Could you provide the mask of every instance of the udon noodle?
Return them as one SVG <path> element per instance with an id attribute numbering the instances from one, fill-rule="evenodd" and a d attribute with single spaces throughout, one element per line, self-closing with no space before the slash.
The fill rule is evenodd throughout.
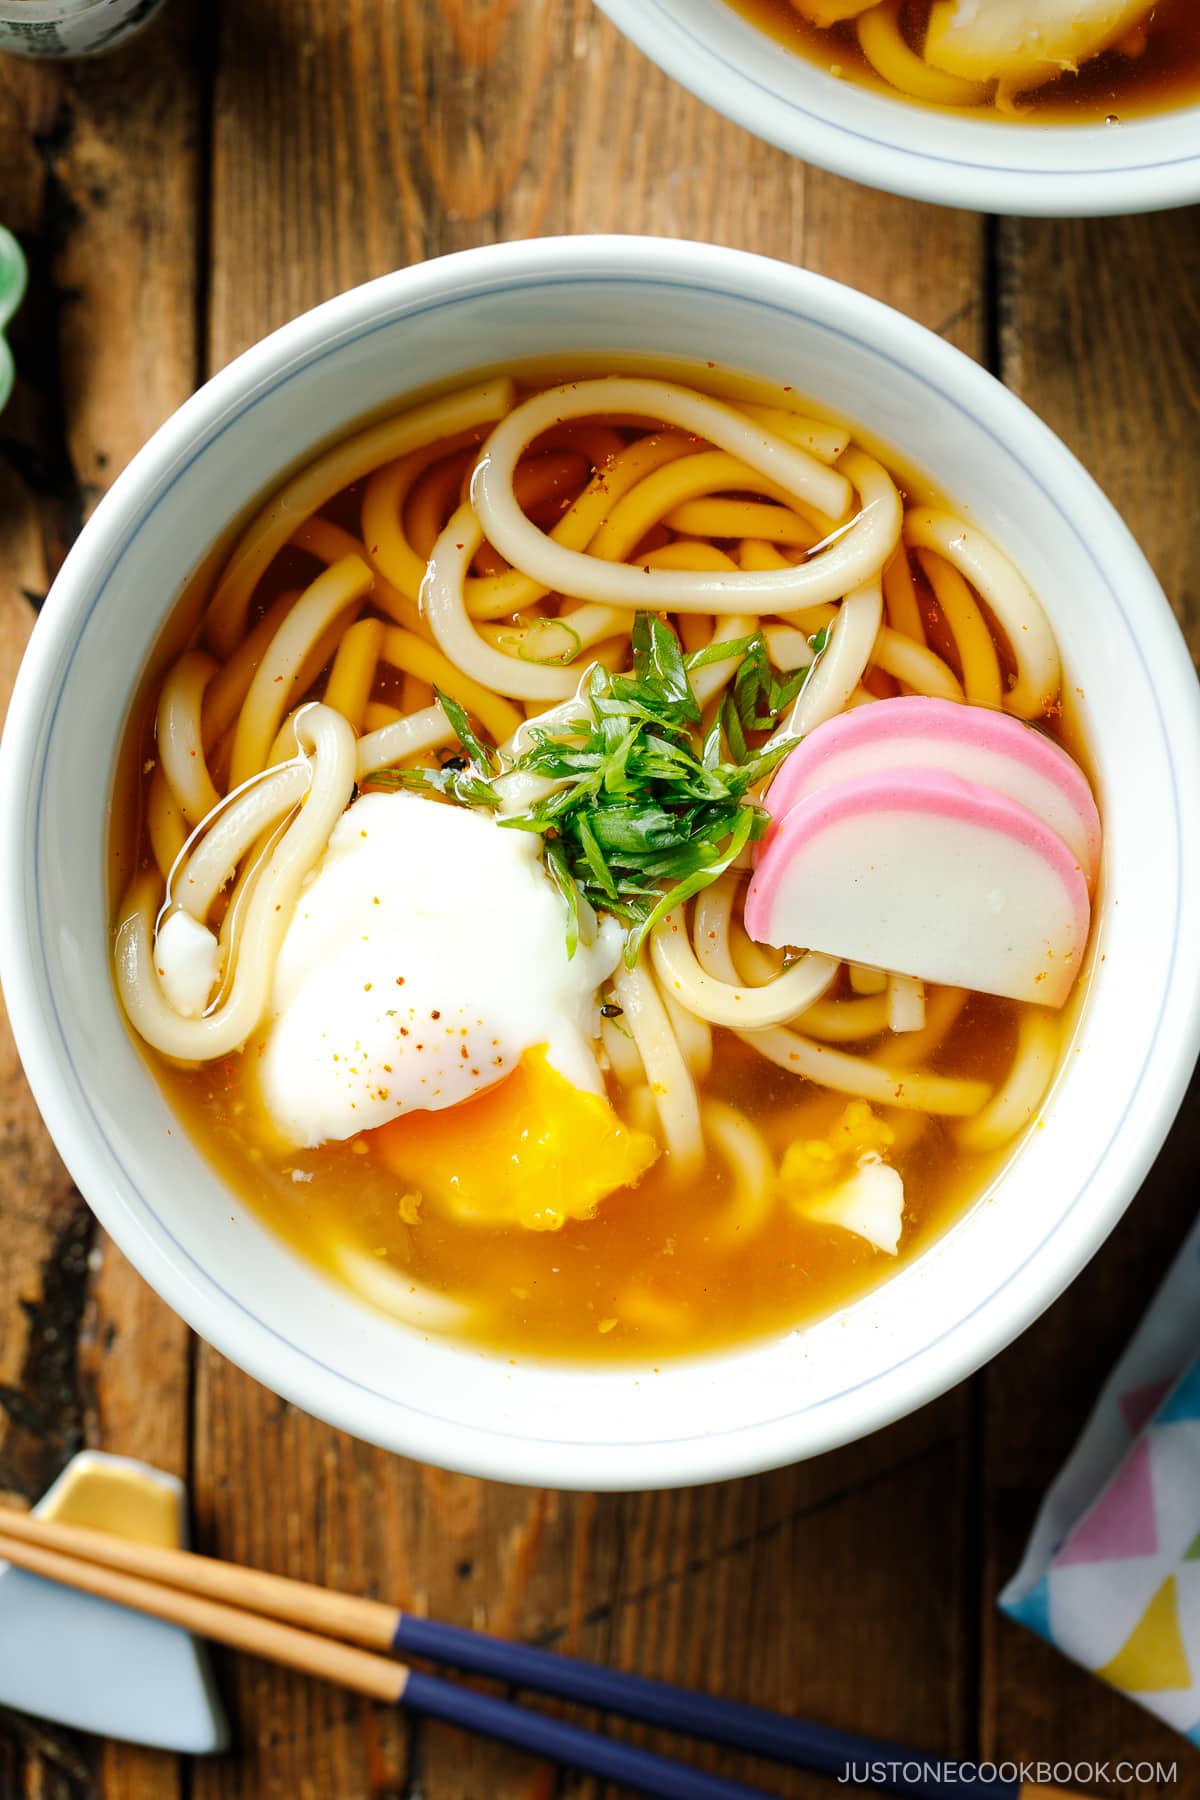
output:
<path id="1" fill-rule="evenodd" d="M 1194 101 L 1200 91 L 1200 19 L 1192 0 L 987 0 L 981 5 L 971 0 L 730 0 L 753 23 L 838 77 L 927 106 L 956 109 L 985 118 L 1039 123 L 1110 123 Z"/>
<path id="2" fill-rule="evenodd" d="M 122 1003 L 176 1109 L 228 1182 L 297 1247 L 392 1314 L 500 1346 L 574 1356 L 674 1353 L 804 1322 L 857 1295 L 924 1246 L 982 1192 L 1042 1105 L 1061 1053 L 1063 1017 L 1053 1009 L 751 941 L 741 914 L 771 757 L 840 715 L 905 694 L 996 710 L 1062 737 L 1060 654 L 1043 610 L 1018 570 L 984 535 L 834 422 L 808 414 L 790 393 L 689 372 L 687 380 L 638 373 L 560 381 L 530 371 L 475 380 L 349 435 L 283 483 L 242 533 L 209 593 L 189 596 L 199 628 L 153 679 L 132 726 L 117 806 L 115 974 Z M 543 884 L 543 866 L 570 886 L 579 954 L 601 971 L 587 998 L 597 1091 L 575 1123 L 580 1095 L 528 1061 L 489 1076 L 465 1021 L 461 1057 L 475 1083 L 465 1101 L 377 1127 L 387 1093 L 376 1068 L 368 1127 L 302 1141 L 264 1101 L 260 1077 L 294 931 L 348 822 L 392 808 L 445 829 L 446 808 L 522 826 L 570 785 L 543 760 L 583 743 L 596 694 L 619 696 L 646 666 L 647 643 L 687 672 L 673 702 L 696 726 L 645 727 L 660 756 L 706 742 L 705 769 L 767 771 L 730 805 L 751 835 L 678 885 L 592 882 L 586 818 L 576 876 L 565 875 L 560 831 L 485 833 L 529 853 L 516 875 Z M 518 1082 L 539 1132 L 576 1149 L 597 1130 L 595 1160 L 644 1147 L 599 1197 L 581 1202 L 549 1150 L 535 1207 L 527 1164 L 509 1213 L 477 1197 L 459 1164 L 499 1159 Z M 493 900 L 438 888 L 449 879 L 437 858 L 417 873 L 441 908 L 471 905 L 483 931 Z M 735 717 L 752 667 L 781 704 L 766 717 Z M 880 1168 L 896 1188 L 893 1225 L 878 1222 Z"/>

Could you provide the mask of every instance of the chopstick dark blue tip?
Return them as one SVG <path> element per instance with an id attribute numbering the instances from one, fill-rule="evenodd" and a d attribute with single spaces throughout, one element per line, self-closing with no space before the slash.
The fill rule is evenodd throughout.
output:
<path id="1" fill-rule="evenodd" d="M 400 1701 L 406 1709 L 462 1727 L 569 1766 L 579 1767 L 659 1800 L 771 1800 L 766 1790 L 756 1789 L 668 1759 L 650 1751 L 603 1736 L 418 1671 L 409 1670 Z"/>

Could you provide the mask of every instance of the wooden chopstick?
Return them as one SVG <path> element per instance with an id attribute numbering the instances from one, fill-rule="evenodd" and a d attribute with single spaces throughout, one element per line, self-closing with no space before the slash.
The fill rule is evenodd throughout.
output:
<path id="1" fill-rule="evenodd" d="M 218 1642 L 482 1733 L 641 1789 L 648 1794 L 695 1800 L 730 1800 L 758 1792 L 406 1667 L 378 1650 L 402 1652 L 839 1777 L 855 1765 L 888 1772 L 872 1783 L 878 1790 L 930 1800 L 1029 1800 L 1037 1785 L 1000 1781 L 981 1784 L 956 1770 L 943 1778 L 928 1772 L 935 1761 L 903 1747 L 405 1613 L 394 1606 L 188 1552 L 158 1547 L 0 1507 L 0 1556 L 31 1571 L 173 1622 Z M 903 1771 L 920 1768 L 916 1781 Z"/>
<path id="2" fill-rule="evenodd" d="M 735 1702 L 415 1615 L 383 1603 L 180 1550 L 150 1546 L 93 1529 L 41 1519 L 0 1506 L 0 1530 L 14 1538 L 207 1597 L 370 1648 L 447 1664 L 454 1668 L 800 1766 L 838 1774 L 856 1747 L 861 1760 L 865 1742 L 761 1707 Z"/>
<path id="3" fill-rule="evenodd" d="M 766 1800 L 764 1792 L 411 1669 L 391 1659 L 210 1598 L 107 1567 L 0 1532 L 0 1558 L 39 1576 L 150 1615 L 230 1647 L 330 1681 L 378 1700 L 389 1701 L 641 1791 L 655 1800 Z"/>
<path id="4" fill-rule="evenodd" d="M 177 1589 L 7 1535 L 7 1514 L 0 1535 L 0 1558 L 30 1572 L 179 1626 L 197 1635 L 382 1700 L 401 1702 L 410 1671 L 390 1658 L 197 1594 Z"/>
<path id="5" fill-rule="evenodd" d="M 0 1531 L 7 1537 L 182 1590 L 322 1634 L 381 1651 L 392 1650 L 399 1613 L 395 1606 L 186 1551 L 148 1544 L 100 1530 L 44 1519 L 10 1508 L 0 1507 Z"/>

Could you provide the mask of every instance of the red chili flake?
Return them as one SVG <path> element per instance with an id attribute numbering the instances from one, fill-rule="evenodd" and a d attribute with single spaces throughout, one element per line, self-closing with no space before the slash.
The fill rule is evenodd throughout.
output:
<path id="1" fill-rule="evenodd" d="M 435 1021 L 440 1020 L 441 1014 L 440 1010 L 435 1009 L 431 1011 L 430 1018 Z"/>
<path id="2" fill-rule="evenodd" d="M 401 986 L 405 985 L 406 978 L 402 976 L 397 976 L 395 979 L 395 984 Z"/>

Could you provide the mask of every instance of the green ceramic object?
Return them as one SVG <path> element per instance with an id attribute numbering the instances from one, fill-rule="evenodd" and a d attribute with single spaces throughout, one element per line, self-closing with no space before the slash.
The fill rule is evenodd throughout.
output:
<path id="1" fill-rule="evenodd" d="M 0 226 L 0 411 L 6 405 L 13 385 L 14 369 L 12 355 L 4 337 L 4 329 L 23 298 L 26 281 L 26 266 L 23 254 L 15 238 Z"/>

